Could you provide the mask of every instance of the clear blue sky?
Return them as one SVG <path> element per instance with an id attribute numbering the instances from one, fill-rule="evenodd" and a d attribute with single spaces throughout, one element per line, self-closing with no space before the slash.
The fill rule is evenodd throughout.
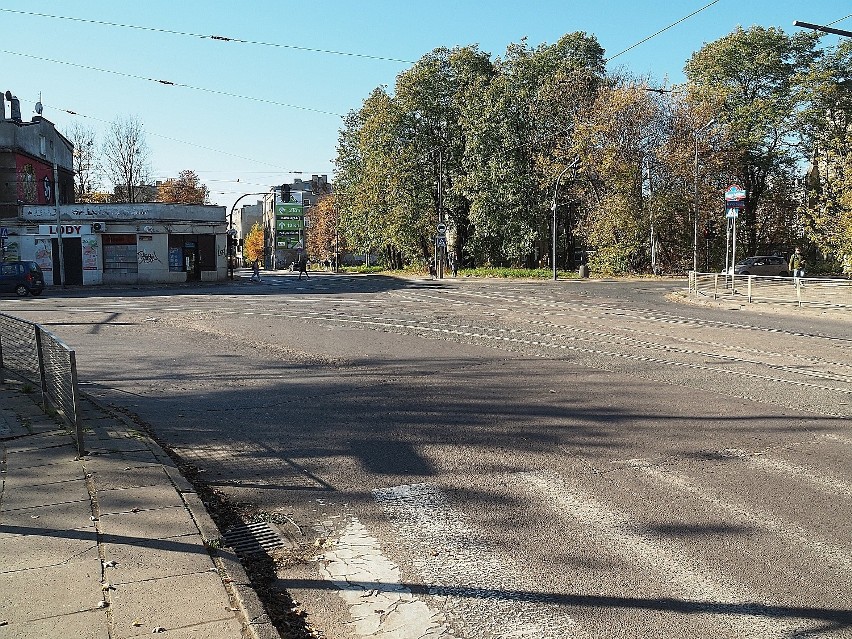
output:
<path id="1" fill-rule="evenodd" d="M 28 120 L 41 93 L 45 116 L 64 131 L 75 119 L 92 127 L 99 135 L 115 117 L 133 116 L 145 125 L 155 178 L 175 177 L 180 169 L 194 169 L 211 190 L 213 202 L 229 207 L 243 192 L 262 191 L 302 174 L 333 174 L 332 161 L 341 120 L 338 115 L 357 108 L 373 88 L 382 84 L 392 88 L 396 75 L 410 63 L 300 50 L 296 48 L 219 41 L 166 32 L 227 36 L 244 40 L 414 61 L 435 47 L 475 44 L 493 56 L 502 55 L 507 45 L 526 36 L 530 44 L 552 43 L 567 32 L 582 31 L 595 35 L 610 57 L 706 5 L 712 0 L 679 0 L 665 3 L 636 0 L 530 0 L 526 2 L 453 0 L 328 0 L 316 3 L 263 0 L 232 2 L 184 0 L 106 1 L 0 0 L 2 90 L 10 90 L 21 99 L 22 115 Z M 793 33 L 793 20 L 829 24 L 852 13 L 850 0 L 719 0 L 696 15 L 611 61 L 610 68 L 623 68 L 658 81 L 681 82 L 683 65 L 695 50 L 743 25 L 777 26 Z M 153 30 L 130 29 L 13 12 L 37 13 L 145 27 Z M 172 86 L 81 67 L 89 67 L 202 88 L 208 91 Z M 852 31 L 852 17 L 833 26 Z M 823 42 L 834 46 L 838 38 L 825 35 Z M 293 108 L 259 100 L 304 107 Z"/>

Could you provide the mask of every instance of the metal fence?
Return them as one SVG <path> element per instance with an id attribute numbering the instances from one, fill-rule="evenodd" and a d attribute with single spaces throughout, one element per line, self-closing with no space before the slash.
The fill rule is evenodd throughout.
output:
<path id="1" fill-rule="evenodd" d="M 0 382 L 8 375 L 30 382 L 41 389 L 43 406 L 57 411 L 71 430 L 75 438 L 79 456 L 85 453 L 78 387 L 75 352 L 54 335 L 37 324 L 0 313 Z"/>
<path id="2" fill-rule="evenodd" d="M 691 294 L 719 299 L 753 302 L 766 302 L 802 306 L 852 308 L 852 279 L 770 277 L 750 275 L 727 275 L 720 273 L 703 273 L 689 272 L 689 289 Z"/>

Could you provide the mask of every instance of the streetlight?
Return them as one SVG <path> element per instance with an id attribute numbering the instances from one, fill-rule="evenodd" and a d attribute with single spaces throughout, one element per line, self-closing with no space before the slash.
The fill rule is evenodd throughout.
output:
<path id="1" fill-rule="evenodd" d="M 716 119 L 714 118 L 694 131 L 694 168 L 695 172 L 694 193 L 694 210 L 693 265 L 693 272 L 698 273 L 698 219 L 699 197 L 699 159 L 698 138 L 699 134 L 716 123 Z"/>
<path id="2" fill-rule="evenodd" d="M 551 209 L 552 209 L 552 263 L 553 281 L 557 281 L 557 225 L 556 212 L 558 188 L 562 178 L 567 171 L 575 169 L 579 161 L 579 158 L 575 158 L 570 165 L 566 166 L 560 173 L 556 181 Z"/>
<path id="3" fill-rule="evenodd" d="M 820 25 L 799 21 L 795 21 L 794 26 L 820 31 L 825 33 L 847 37 L 852 37 L 852 31 L 849 31 L 837 29 L 826 26 Z"/>
<path id="4" fill-rule="evenodd" d="M 233 217 L 236 206 L 242 199 L 252 196 L 266 195 L 266 192 L 259 193 L 247 193 L 240 196 L 234 203 L 230 211 L 229 220 L 229 228 L 227 232 L 227 257 L 228 263 L 227 270 L 229 279 L 234 279 L 234 262 L 235 258 L 234 254 L 235 238 L 238 233 L 233 227 Z"/>

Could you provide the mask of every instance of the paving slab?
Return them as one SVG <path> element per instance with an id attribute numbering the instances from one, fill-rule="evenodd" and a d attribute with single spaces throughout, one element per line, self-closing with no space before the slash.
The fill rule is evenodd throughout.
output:
<path id="1" fill-rule="evenodd" d="M 59 531 L 92 529 L 94 525 L 91 518 L 90 501 L 88 497 L 83 500 L 43 506 L 13 510 L 0 509 L 0 532 L 20 532 L 24 531 L 28 534 L 36 534 L 44 530 Z"/>
<path id="2" fill-rule="evenodd" d="M 72 613 L 53 616 L 43 619 L 21 622 L 13 621 L 0 629 L 0 635 L 5 639 L 57 638 L 92 639 L 110 639 L 106 612 L 101 609 L 91 609 Z M 0 609 L 0 617 L 4 613 Z"/>
<path id="3" fill-rule="evenodd" d="M 41 467 L 56 464 L 68 464 L 75 463 L 76 456 L 76 452 L 73 446 L 69 442 L 68 444 L 40 449 L 20 451 L 7 455 L 7 472 L 23 468 L 28 468 Z"/>
<path id="4" fill-rule="evenodd" d="M 97 548 L 92 549 L 61 565 L 4 574 L 5 584 L 14 584 L 14 588 L 4 587 L 0 590 L 0 617 L 11 625 L 22 624 L 76 614 L 82 611 L 97 609 L 98 603 L 102 601 L 101 578 L 101 565 Z M 54 636 L 69 636 L 63 633 Z M 6 629 L 0 627 L 0 634 Z"/>
<path id="5" fill-rule="evenodd" d="M 125 539 L 129 544 L 134 540 L 154 540 L 171 538 L 197 533 L 197 529 L 184 506 L 136 512 L 125 512 L 101 514 L 100 522 L 105 535 L 112 537 Z"/>
<path id="6" fill-rule="evenodd" d="M 71 445 L 70 438 L 66 432 L 57 430 L 52 430 L 37 434 L 21 436 L 11 439 L 6 440 L 5 445 L 8 452 L 19 452 L 29 450 L 34 450 L 63 445 Z"/>
<path id="7" fill-rule="evenodd" d="M 213 622 L 226 623 L 231 622 L 235 631 L 234 637 L 238 637 L 241 625 L 222 586 L 221 578 L 213 572 L 199 575 L 186 575 L 120 585 L 110 593 L 115 627 L 119 636 L 133 636 L 150 635 L 153 627 L 163 627 L 167 633 L 179 629 L 188 629 L 193 626 Z M 133 620 L 141 620 L 144 626 L 134 633 Z"/>
<path id="8" fill-rule="evenodd" d="M 104 557 L 109 561 L 114 561 L 117 565 L 107 569 L 106 573 L 110 582 L 116 584 L 123 584 L 169 577 L 216 572 L 216 567 L 210 555 L 206 552 L 198 534 L 192 534 L 161 541 L 161 545 L 149 542 L 146 546 L 129 544 L 103 543 Z M 189 548 L 198 549 L 192 553 Z"/>
<path id="9" fill-rule="evenodd" d="M 99 492 L 114 489 L 125 489 L 160 484 L 171 481 L 166 472 L 160 464 L 125 466 L 121 464 L 110 464 L 98 469 L 90 467 L 91 474 Z"/>
<path id="10" fill-rule="evenodd" d="M 4 496 L 2 502 L 2 510 L 7 511 L 73 502 L 89 501 L 89 494 L 85 479 L 63 479 L 59 481 L 43 482 L 34 485 L 19 477 L 12 476 L 8 478 L 4 491 Z"/>
<path id="11" fill-rule="evenodd" d="M 99 508 L 101 515 L 119 513 L 137 510 L 150 510 L 177 507 L 185 508 L 184 503 L 166 475 L 163 473 L 159 484 L 125 488 L 117 488 L 102 490 L 98 487 L 97 494 Z"/>
<path id="12" fill-rule="evenodd" d="M 11 469 L 3 474 L 3 479 L 7 482 L 7 486 L 37 486 L 43 484 L 51 484 L 59 482 L 85 479 L 85 473 L 83 467 L 77 462 L 62 462 L 61 463 Z"/>
<path id="13" fill-rule="evenodd" d="M 71 562 L 97 546 L 97 532 L 93 529 L 89 531 L 64 531 L 54 532 L 46 531 L 24 534 L 0 533 L 0 556 L 3 560 L 0 564 L 0 582 L 13 583 L 14 575 L 8 574 L 24 570 L 28 570 Z"/>

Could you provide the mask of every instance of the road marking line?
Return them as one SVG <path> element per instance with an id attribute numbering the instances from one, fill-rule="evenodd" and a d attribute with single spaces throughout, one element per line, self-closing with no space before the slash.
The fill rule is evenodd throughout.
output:
<path id="1" fill-rule="evenodd" d="M 455 639 L 447 626 L 443 614 L 432 609 L 401 583 L 399 567 L 384 556 L 378 540 L 372 537 L 357 518 L 352 517 L 333 548 L 325 552 L 324 561 L 320 562 L 320 573 L 340 589 L 339 594 L 349 606 L 352 619 L 351 625 L 357 634 L 381 639 Z"/>
<path id="2" fill-rule="evenodd" d="M 576 622 L 544 595 L 522 590 L 518 586 L 521 570 L 510 565 L 490 549 L 466 523 L 463 515 L 453 509 L 439 488 L 426 484 L 414 484 L 374 490 L 373 495 L 398 533 L 400 541 L 411 551 L 413 564 L 430 588 L 430 594 L 441 599 L 443 610 L 462 637 L 473 639 L 489 638 L 532 637 L 539 639 L 560 639 L 576 635 Z"/>
<path id="3" fill-rule="evenodd" d="M 828 565 L 840 566 L 852 572 L 852 558 L 847 550 L 817 538 L 812 532 L 788 522 L 783 521 L 775 517 L 770 513 L 729 499 L 725 500 L 708 492 L 684 475 L 655 466 L 644 460 L 628 460 L 628 465 L 637 469 L 656 484 L 662 483 L 686 493 L 736 518 L 738 523 L 748 525 L 760 530 L 769 531 L 781 537 L 788 546 L 801 546 L 821 555 L 824 563 Z"/>
<path id="4" fill-rule="evenodd" d="M 830 495 L 852 497 L 852 485 L 829 474 L 821 475 L 816 474 L 809 468 L 795 464 L 782 459 L 766 456 L 762 453 L 752 453 L 739 449 L 727 449 L 722 452 L 724 456 L 740 459 L 755 467 L 791 477 L 811 484 Z"/>
<path id="5" fill-rule="evenodd" d="M 686 566 L 656 540 L 630 522 L 625 515 L 577 491 L 552 473 L 542 472 L 519 473 L 519 477 L 528 488 L 562 516 L 573 519 L 587 528 L 589 537 L 600 541 L 604 549 L 644 570 L 656 572 L 663 583 L 667 584 L 681 597 L 697 604 L 706 604 L 709 611 L 714 604 L 724 604 L 726 612 L 715 612 L 713 619 L 728 626 L 743 637 L 779 637 L 811 627 L 754 614 L 754 603 L 759 602 L 743 585 L 732 582 L 717 582 Z"/>

